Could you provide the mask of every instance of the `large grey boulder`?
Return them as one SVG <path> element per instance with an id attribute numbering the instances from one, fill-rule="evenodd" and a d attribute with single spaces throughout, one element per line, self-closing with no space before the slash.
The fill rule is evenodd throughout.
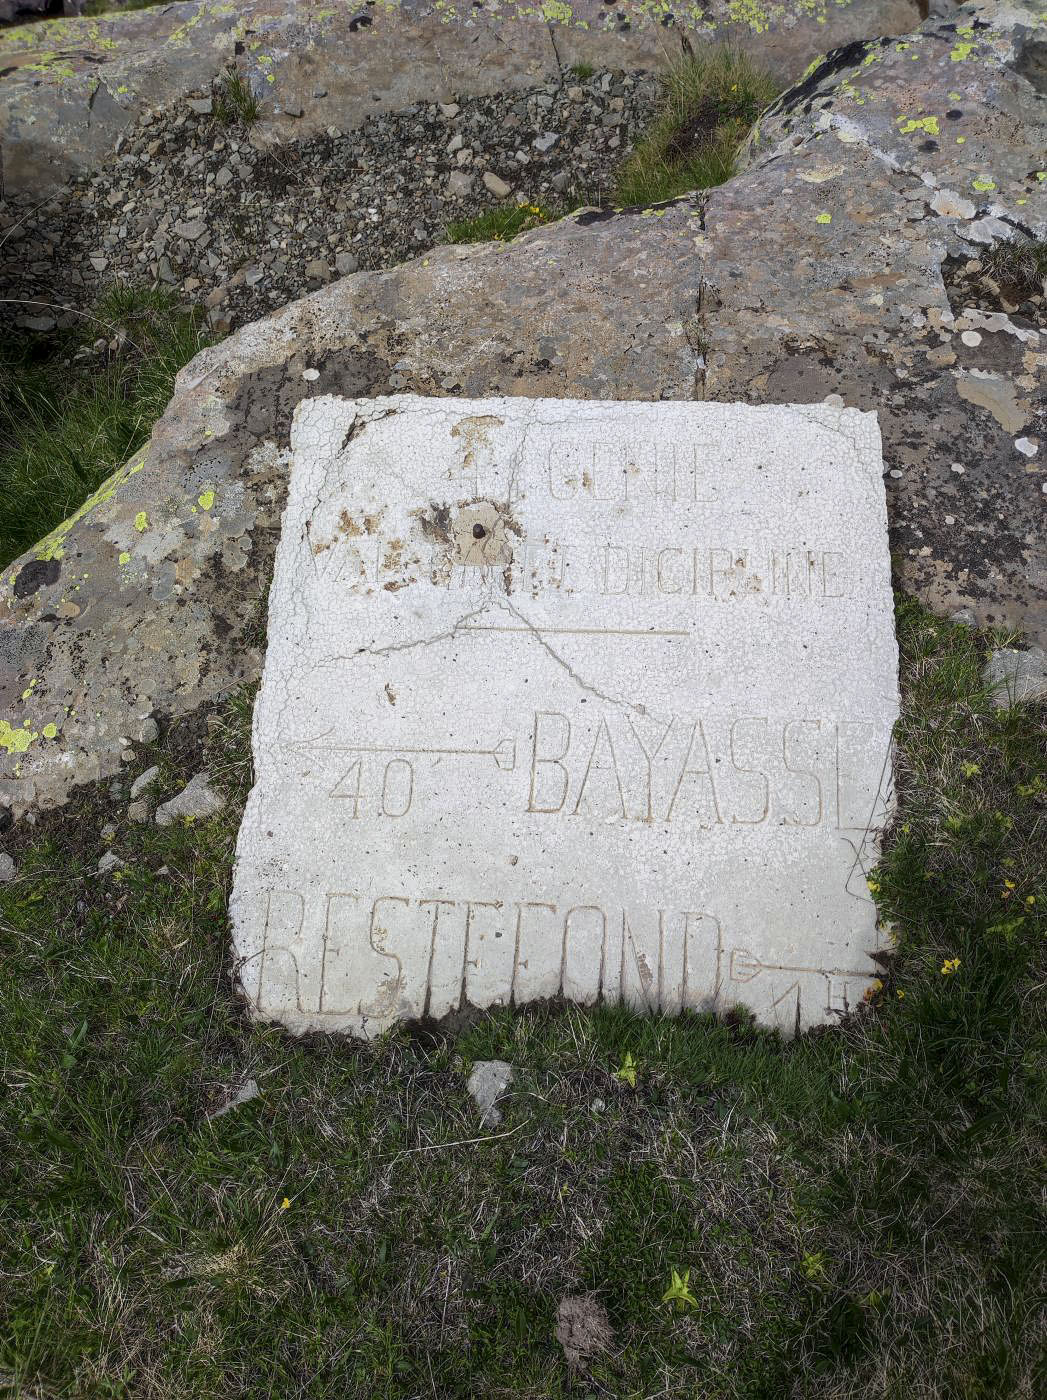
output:
<path id="1" fill-rule="evenodd" d="M 477 7 L 468 0 L 403 0 L 398 4 L 331 5 L 328 0 L 245 0 L 239 4 L 182 2 L 134 12 L 47 21 L 0 32 L 0 143 L 6 192 L 40 194 L 82 171 L 94 168 L 113 152 L 123 131 L 144 112 L 211 84 L 229 66 L 236 65 L 263 107 L 251 138 L 259 146 L 336 127 L 346 131 L 373 114 L 426 101 L 520 89 L 559 75 L 577 61 L 618 68 L 658 68 L 680 55 L 683 43 L 728 42 L 753 53 L 785 82 L 824 48 L 883 33 L 903 32 L 918 21 L 918 0 L 746 0 L 713 0 L 675 12 L 643 0 L 620 0 L 611 8 L 597 0 L 548 0 L 540 6 L 524 0 Z"/>
<path id="2" fill-rule="evenodd" d="M 284 495 L 290 413 L 303 396 L 392 393 L 805 402 L 835 394 L 859 408 L 879 410 L 884 440 L 893 546 L 899 583 L 937 609 L 1025 628 L 1035 642 L 1045 638 L 1043 368 L 1047 346 L 1028 316 L 991 315 L 950 305 L 948 254 L 974 255 L 984 234 L 1047 233 L 1046 128 L 1034 61 L 1047 32 L 1027 11 L 988 3 L 968 12 L 967 37 L 937 20 L 903 41 L 832 57 L 764 121 L 745 172 L 720 189 L 652 210 L 583 212 L 506 245 L 448 247 L 395 269 L 344 278 L 204 352 L 180 374 L 173 399 L 145 451 L 124 465 L 73 518 L 4 572 L 0 584 L 0 800 L 18 809 L 61 803 L 74 784 L 112 773 L 151 718 L 190 712 L 258 676 L 263 638 L 261 612 Z M 1019 436 L 1037 449 L 1031 458 L 1014 446 Z"/>

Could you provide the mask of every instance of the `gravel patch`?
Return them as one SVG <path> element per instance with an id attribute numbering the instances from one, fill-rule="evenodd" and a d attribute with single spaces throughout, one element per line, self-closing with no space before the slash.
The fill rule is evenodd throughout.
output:
<path id="1" fill-rule="evenodd" d="M 607 198 L 620 163 L 654 112 L 658 83 L 649 75 L 602 71 L 581 82 L 568 73 L 566 84 L 546 83 L 531 90 L 446 104 L 424 103 L 369 119 L 353 132 L 328 131 L 264 150 L 254 146 L 247 128 L 221 125 L 214 116 L 211 92 L 191 94 L 173 109 L 147 115 L 124 137 L 112 161 L 41 206 L 0 202 L 0 296 L 22 299 L 13 319 L 21 329 L 43 331 L 74 324 L 76 316 L 62 307 L 87 308 L 100 289 L 115 282 L 165 285 L 206 306 L 219 332 L 252 321 L 336 277 L 401 262 L 445 241 L 447 224 L 497 206 L 526 203 L 557 210 Z"/>

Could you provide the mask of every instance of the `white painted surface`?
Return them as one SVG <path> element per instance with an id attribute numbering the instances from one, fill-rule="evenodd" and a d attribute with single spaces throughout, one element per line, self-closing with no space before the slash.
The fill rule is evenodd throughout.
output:
<path id="1" fill-rule="evenodd" d="M 724 404 L 425 399 L 405 396 L 373 400 L 309 399 L 296 410 L 291 481 L 270 601 L 268 654 L 253 726 L 257 780 L 240 831 L 232 911 L 242 987 L 256 1014 L 291 1026 L 374 1035 L 397 1019 L 561 994 L 587 1004 L 600 997 L 666 1012 L 745 1005 L 783 1031 L 831 1019 L 863 997 L 879 938 L 865 880 L 884 813 L 898 685 L 880 443 L 875 415 L 826 405 L 751 407 Z"/>

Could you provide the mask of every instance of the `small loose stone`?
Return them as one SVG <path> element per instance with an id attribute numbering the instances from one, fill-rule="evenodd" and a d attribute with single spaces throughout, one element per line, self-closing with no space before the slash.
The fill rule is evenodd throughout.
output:
<path id="1" fill-rule="evenodd" d="M 130 793 L 131 799 L 135 799 L 155 783 L 160 773 L 159 765 L 153 765 L 140 774 L 131 784 Z"/>

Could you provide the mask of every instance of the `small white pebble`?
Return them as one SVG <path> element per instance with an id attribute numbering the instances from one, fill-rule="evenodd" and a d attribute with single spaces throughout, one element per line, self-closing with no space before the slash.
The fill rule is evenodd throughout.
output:
<path id="1" fill-rule="evenodd" d="M 891 470 L 889 474 L 892 478 L 897 479 L 902 478 L 903 474 L 901 470 L 896 468 Z"/>
<path id="2" fill-rule="evenodd" d="M 963 344 L 971 348 L 981 345 L 982 337 L 977 331 L 967 330 L 962 332 L 960 337 Z"/>
<path id="3" fill-rule="evenodd" d="M 965 474 L 966 468 L 961 464 L 955 462 L 951 464 L 951 470 L 955 473 L 959 475 Z"/>
<path id="4" fill-rule="evenodd" d="M 944 523 L 950 526 L 955 524 L 955 516 L 948 514 L 944 516 Z"/>
<path id="5" fill-rule="evenodd" d="M 316 368 L 310 368 L 303 371 L 302 378 L 309 382 L 313 382 L 319 379 L 320 373 Z"/>
<path id="6" fill-rule="evenodd" d="M 1032 458 L 1038 451 L 1038 444 L 1033 442 L 1029 437 L 1023 437 L 1014 441 L 1014 447 L 1021 453 L 1027 457 Z"/>

